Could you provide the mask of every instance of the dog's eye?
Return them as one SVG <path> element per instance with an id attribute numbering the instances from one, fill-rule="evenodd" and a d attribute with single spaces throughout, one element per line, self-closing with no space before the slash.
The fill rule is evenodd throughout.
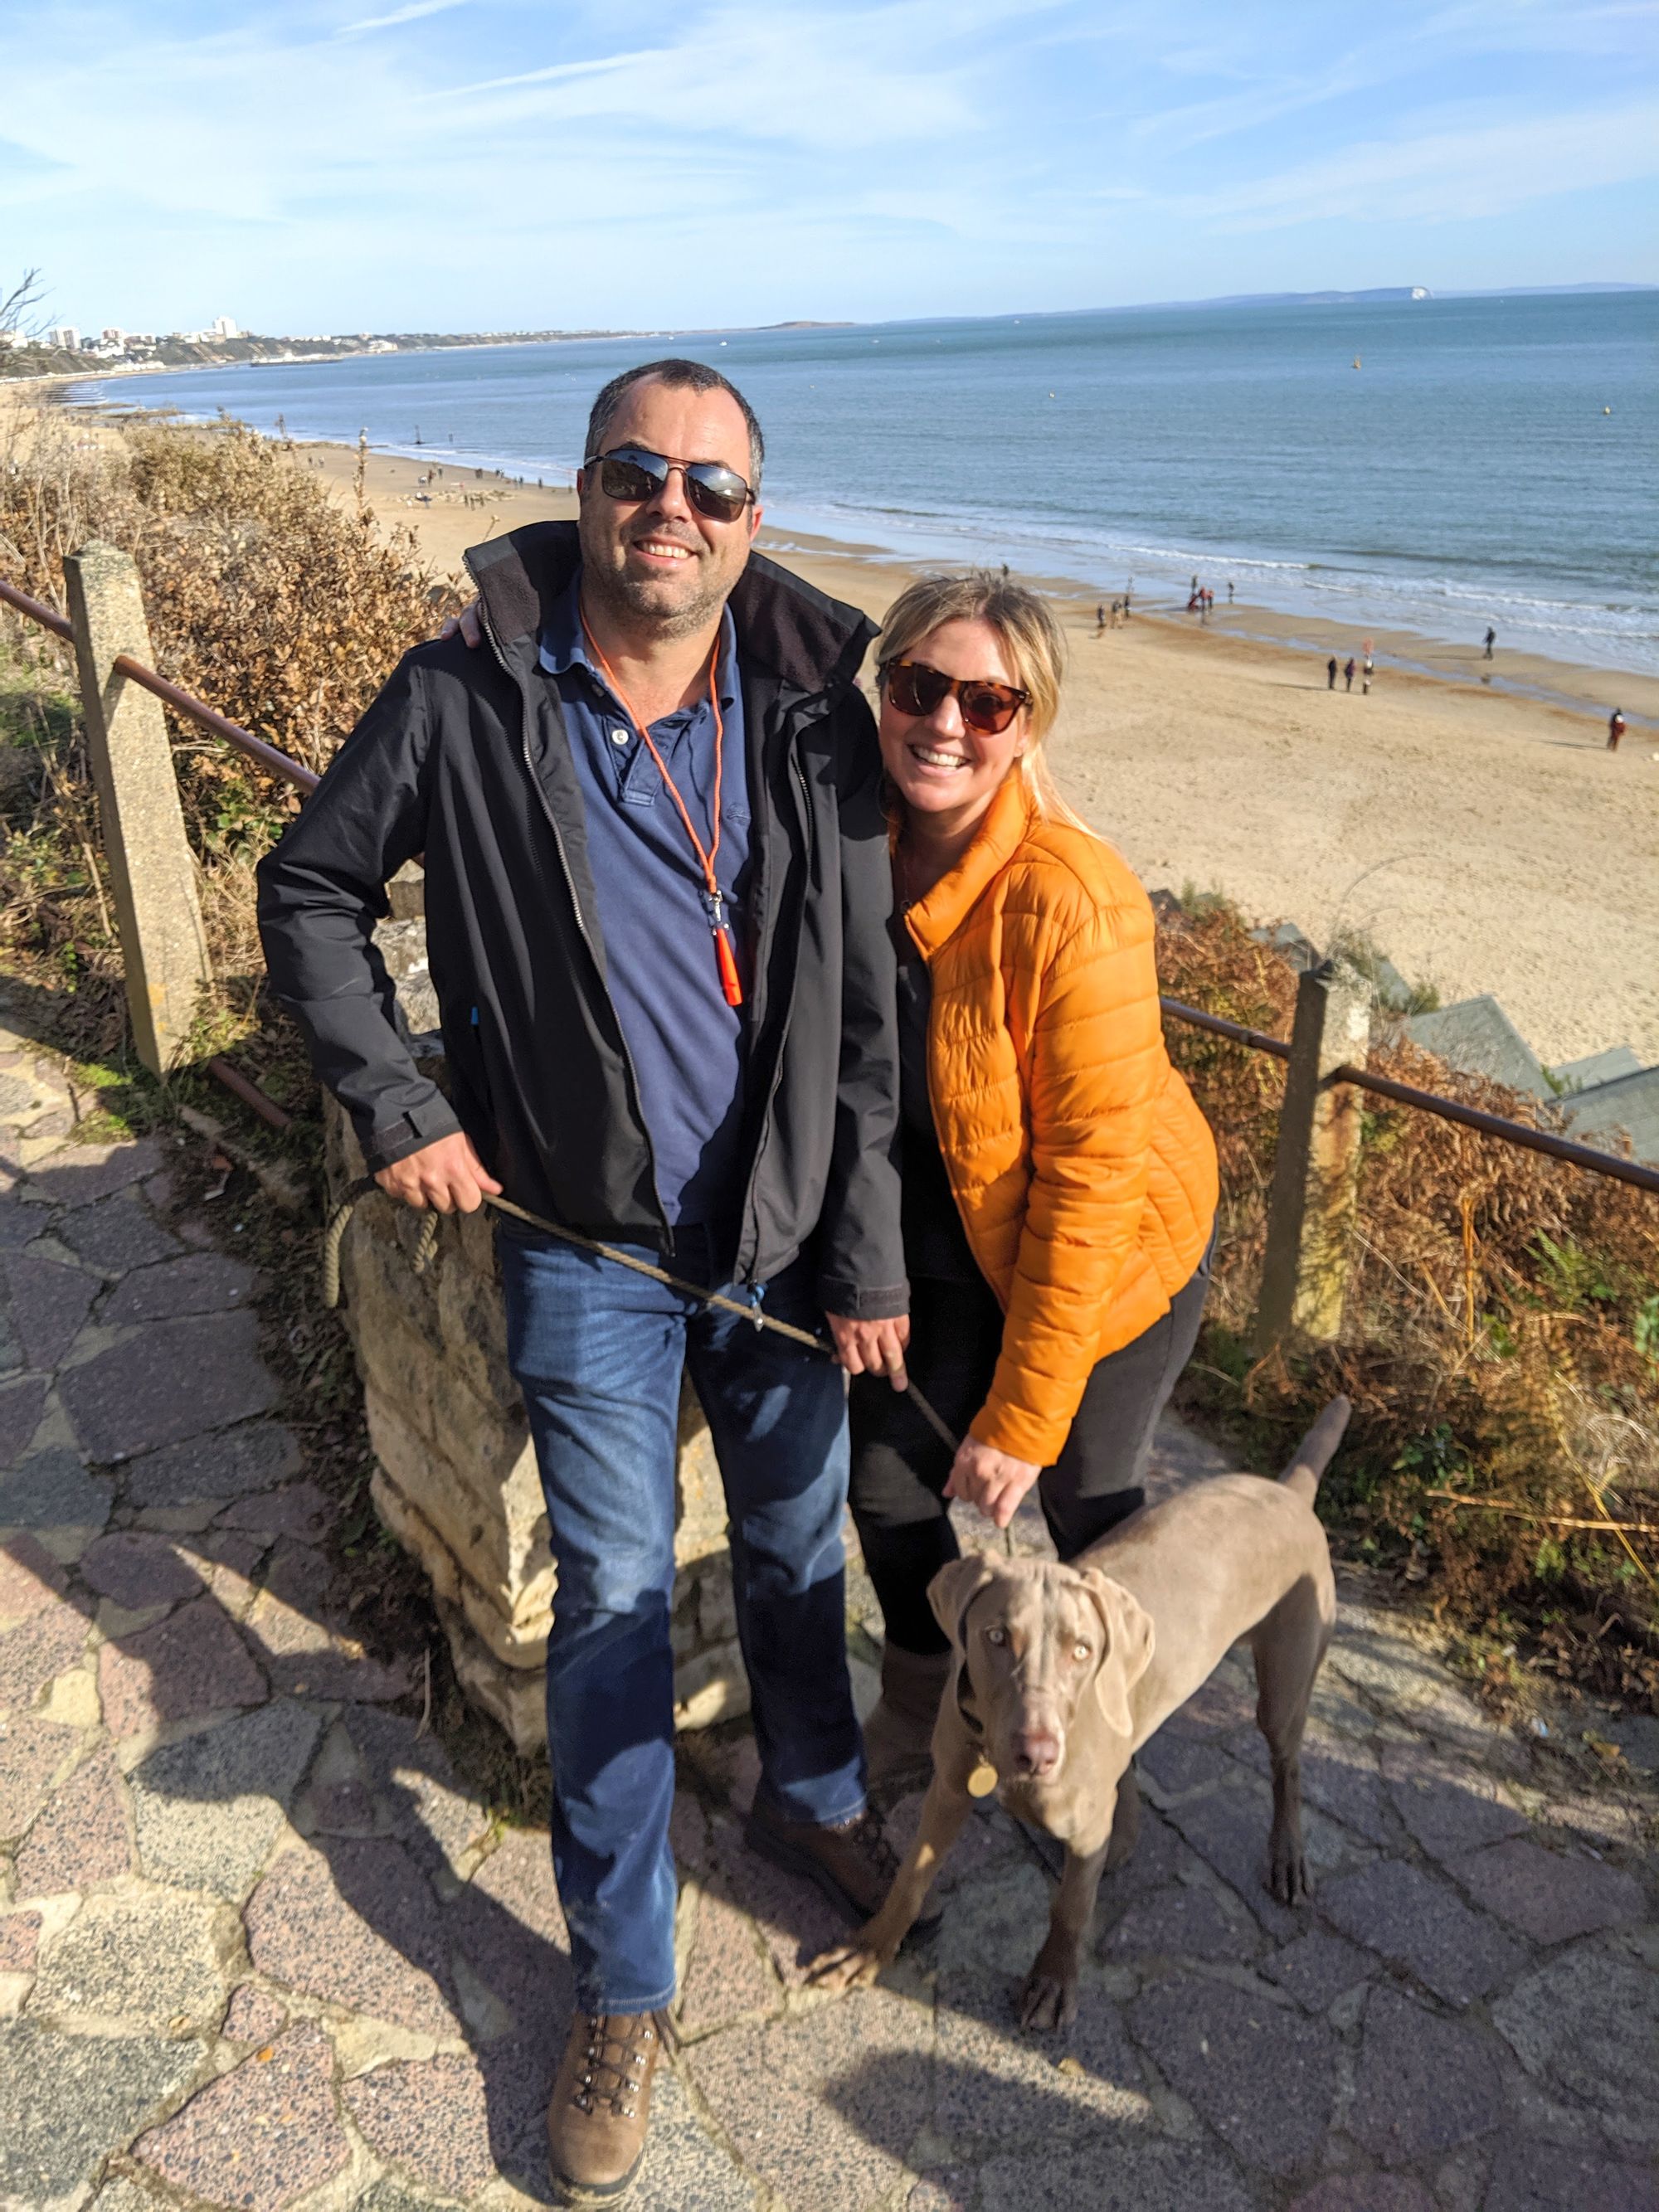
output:
<path id="1" fill-rule="evenodd" d="M 1085 1661 L 1091 1655 L 1091 1647 L 1086 1642 L 1079 1640 L 1073 1646 L 1073 1657 L 1079 1662 Z"/>
<path id="2" fill-rule="evenodd" d="M 987 1641 L 994 1645 L 1000 1646 L 1006 1642 L 1006 1632 L 1001 1626 L 994 1626 L 988 1628 L 985 1632 Z"/>

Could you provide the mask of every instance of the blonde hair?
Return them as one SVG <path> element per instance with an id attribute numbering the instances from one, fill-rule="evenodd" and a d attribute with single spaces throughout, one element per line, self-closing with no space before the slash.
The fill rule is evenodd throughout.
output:
<path id="1" fill-rule="evenodd" d="M 1025 712 L 1028 742 L 1016 765 L 1039 814 L 1096 835 L 1060 795 L 1047 761 L 1046 741 L 1058 714 L 1066 653 L 1061 631 L 1046 601 L 1033 590 L 985 569 L 974 569 L 961 576 L 922 576 L 906 588 L 888 610 L 879 635 L 877 672 L 883 682 L 889 665 L 907 656 L 933 631 L 951 621 L 982 621 L 995 632 L 1016 684 L 1028 694 Z"/>

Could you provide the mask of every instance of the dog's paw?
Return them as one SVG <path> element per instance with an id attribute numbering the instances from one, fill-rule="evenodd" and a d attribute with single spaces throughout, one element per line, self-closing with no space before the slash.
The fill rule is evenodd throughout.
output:
<path id="1" fill-rule="evenodd" d="M 1078 1984 L 1074 1976 L 1067 1977 L 1046 1972 L 1034 1967 L 1023 1989 L 1020 2007 L 1020 2024 L 1025 2028 L 1045 2032 L 1066 2029 L 1075 2021 L 1078 2009 Z"/>
<path id="2" fill-rule="evenodd" d="M 1312 1895 L 1312 1886 L 1300 1841 L 1274 1844 L 1272 1853 L 1268 1886 L 1274 1899 L 1284 1906 L 1294 1906 Z"/>
<path id="3" fill-rule="evenodd" d="M 844 1990 L 872 1984 L 888 1963 L 878 1953 L 856 1941 L 832 1947 L 813 1960 L 806 1973 L 807 1985 L 832 1991 Z"/>

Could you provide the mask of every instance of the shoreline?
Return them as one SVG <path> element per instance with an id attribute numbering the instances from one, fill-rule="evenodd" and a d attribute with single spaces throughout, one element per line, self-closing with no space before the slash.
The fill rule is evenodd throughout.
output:
<path id="1" fill-rule="evenodd" d="M 1621 1042 L 1659 1065 L 1659 679 L 1510 654 L 1487 669 L 1477 648 L 1442 647 L 1406 634 L 1374 632 L 1377 672 L 1371 696 L 1327 688 L 1325 659 L 1358 650 L 1359 637 L 1239 603 L 1203 626 L 1177 608 L 1138 606 L 1127 624 L 1095 635 L 1096 595 L 1064 579 L 1024 578 L 1052 596 L 1069 648 L 1066 699 L 1054 738 L 1054 769 L 1073 804 L 1119 848 L 1147 888 L 1218 890 L 1255 921 L 1291 921 L 1323 948 L 1342 930 L 1364 932 L 1413 984 L 1431 984 L 1446 1004 L 1491 992 L 1546 1064 L 1558 1066 Z M 382 530 L 406 529 L 434 576 L 454 575 L 465 548 L 532 521 L 574 516 L 574 490 L 369 449 L 367 501 Z M 878 617 L 915 569 L 880 549 L 763 527 L 757 546 L 823 590 Z M 293 461 L 349 503 L 358 456 L 351 446 L 294 441 Z M 1606 720 L 1616 703 L 1632 724 L 1619 756 L 1606 752 Z M 77 418 L 113 439 L 116 425 L 95 408 Z"/>

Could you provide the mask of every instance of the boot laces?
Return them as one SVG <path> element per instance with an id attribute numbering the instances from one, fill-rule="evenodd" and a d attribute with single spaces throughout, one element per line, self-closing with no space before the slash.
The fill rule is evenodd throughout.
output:
<path id="1" fill-rule="evenodd" d="M 637 2097 L 643 2084 L 649 2047 L 657 2041 L 657 2033 L 650 2014 L 634 2015 L 586 2015 L 587 2036 L 583 2072 L 578 2076 L 572 2102 L 587 2113 L 606 2106 L 616 2118 L 630 2118 L 635 2116 Z"/>
<path id="2" fill-rule="evenodd" d="M 834 1832 L 846 1839 L 873 1867 L 881 1881 L 890 1883 L 900 1871 L 900 1859 L 887 1839 L 882 1823 L 873 1810 L 867 1808 L 862 1813 L 836 1827 Z"/>

